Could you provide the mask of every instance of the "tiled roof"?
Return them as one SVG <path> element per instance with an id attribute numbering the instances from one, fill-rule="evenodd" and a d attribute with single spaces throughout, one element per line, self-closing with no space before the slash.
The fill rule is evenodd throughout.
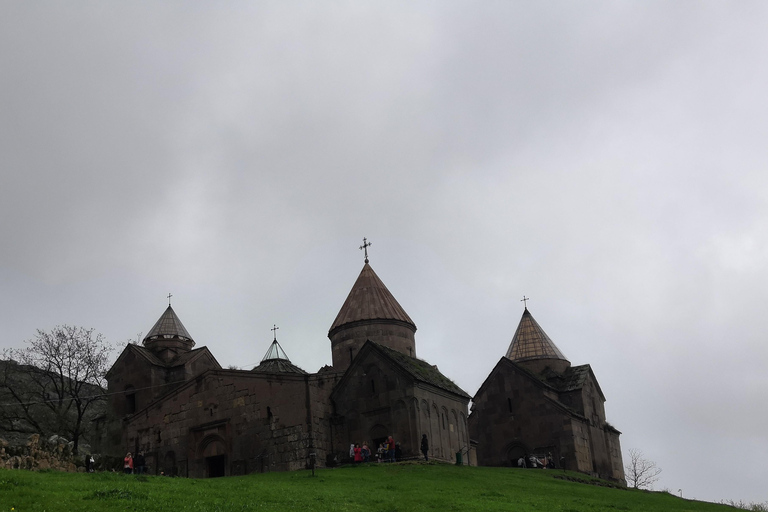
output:
<path id="1" fill-rule="evenodd" d="M 415 324 L 373 270 L 367 261 L 340 310 L 329 331 L 329 333 L 346 324 L 364 320 L 394 320 L 410 324 L 415 328 Z"/>
<path id="2" fill-rule="evenodd" d="M 170 305 L 168 307 L 145 337 L 144 340 L 145 342 L 150 339 L 162 336 L 175 336 L 192 341 L 192 338 Z"/>
<path id="3" fill-rule="evenodd" d="M 158 366 L 166 366 L 166 364 L 157 357 L 154 353 L 147 349 L 138 345 L 130 344 L 126 345 L 137 353 L 144 357 L 152 364 Z"/>
<path id="4" fill-rule="evenodd" d="M 561 392 L 568 392 L 582 389 L 591 369 L 590 364 L 580 365 L 581 366 L 570 367 L 562 374 L 553 373 L 545 376 L 542 380 L 554 388 Z"/>
<path id="5" fill-rule="evenodd" d="M 435 367 L 424 361 L 407 355 L 379 344 L 373 342 L 369 342 L 382 351 L 388 358 L 392 360 L 412 376 L 415 380 L 423 382 L 466 398 L 471 398 L 468 394 L 459 387 L 451 380 L 445 376 Z"/>
<path id="6" fill-rule="evenodd" d="M 306 374 L 308 373 L 286 359 L 270 359 L 262 361 L 262 362 L 252 370 L 252 372 L 275 373 L 283 373 Z"/>
<path id="7" fill-rule="evenodd" d="M 554 343 L 535 320 L 526 307 L 519 324 L 507 352 L 506 357 L 514 361 L 522 361 L 534 359 L 556 359 L 567 360 Z"/>

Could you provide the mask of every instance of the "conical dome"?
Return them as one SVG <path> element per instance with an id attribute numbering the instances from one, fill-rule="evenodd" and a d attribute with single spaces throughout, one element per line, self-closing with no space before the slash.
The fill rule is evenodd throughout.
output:
<path id="1" fill-rule="evenodd" d="M 329 336 L 333 334 L 335 330 L 344 325 L 360 321 L 381 320 L 391 320 L 409 324 L 415 331 L 416 325 L 373 270 L 367 261 L 340 310 L 329 331 Z"/>
<path id="2" fill-rule="evenodd" d="M 171 351 L 168 353 L 164 353 L 162 358 L 168 360 L 176 356 L 179 352 L 191 350 L 196 344 L 170 305 L 157 321 L 144 339 L 143 342 L 144 346 L 156 353 Z"/>
<path id="3" fill-rule="evenodd" d="M 526 307 L 505 356 L 515 362 L 521 362 L 541 360 L 549 360 L 549 365 L 556 369 L 565 369 L 571 364 L 532 316 Z M 543 365 L 534 365 L 538 368 Z M 554 361 L 561 361 L 560 364 Z"/>
<path id="4" fill-rule="evenodd" d="M 416 327 L 413 321 L 383 283 L 366 260 L 359 275 L 335 319 L 328 334 L 332 344 L 333 367 L 337 369 L 345 369 L 366 341 L 370 340 L 415 358 L 415 342 L 414 335 Z"/>

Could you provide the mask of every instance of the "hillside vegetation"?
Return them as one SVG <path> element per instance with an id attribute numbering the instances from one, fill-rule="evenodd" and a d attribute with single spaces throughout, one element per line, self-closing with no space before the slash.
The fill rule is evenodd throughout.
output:
<path id="1" fill-rule="evenodd" d="M 439 464 L 405 463 L 390 465 L 377 464 L 317 470 L 314 477 L 307 471 L 262 474 L 203 480 L 104 473 L 85 474 L 0 470 L 0 512 L 55 511 L 216 511 L 273 511 L 296 510 L 339 511 L 418 511 L 422 510 L 491 511 L 553 511 L 574 512 L 597 511 L 722 511 L 735 509 L 723 505 L 685 500 L 668 494 L 612 488 L 589 484 L 583 475 L 555 470 L 526 470 L 506 468 L 459 467 Z M 583 479 L 582 483 L 566 480 L 562 477 Z"/>

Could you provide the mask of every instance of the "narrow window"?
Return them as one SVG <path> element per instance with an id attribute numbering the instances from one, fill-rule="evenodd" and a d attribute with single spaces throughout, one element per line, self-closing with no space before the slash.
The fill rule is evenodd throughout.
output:
<path id="1" fill-rule="evenodd" d="M 375 382 L 372 378 L 371 383 L 371 390 L 372 394 L 375 394 Z"/>
<path id="2" fill-rule="evenodd" d="M 126 414 L 134 414 L 136 411 L 136 403 L 135 390 L 133 386 L 130 385 L 125 388 L 125 400 L 126 398 L 125 406 L 125 410 Z"/>
<path id="3" fill-rule="evenodd" d="M 350 362 L 351 365 L 353 358 L 353 350 L 350 346 L 349 350 Z"/>
<path id="4" fill-rule="evenodd" d="M 508 406 L 510 414 L 512 411 L 513 413 L 512 408 L 512 402 L 511 398 L 508 398 Z"/>

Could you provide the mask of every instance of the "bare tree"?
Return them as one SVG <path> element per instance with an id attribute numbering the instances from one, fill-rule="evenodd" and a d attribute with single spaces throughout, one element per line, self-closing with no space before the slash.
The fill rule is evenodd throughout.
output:
<path id="1" fill-rule="evenodd" d="M 629 485 L 634 488 L 652 488 L 653 484 L 659 479 L 658 477 L 662 470 L 655 463 L 644 458 L 642 451 L 635 449 L 629 449 L 630 460 L 625 467 L 625 476 Z"/>
<path id="2" fill-rule="evenodd" d="M 96 403 L 105 399 L 105 377 L 112 350 L 101 334 L 95 333 L 93 329 L 63 325 L 48 331 L 38 330 L 35 338 L 27 341 L 28 346 L 23 349 L 12 349 L 4 352 L 4 359 L 12 360 L 3 365 L 0 375 L 0 386 L 5 402 L 0 419 L 4 428 L 20 432 L 35 432 L 45 435 L 54 433 L 66 436 L 73 441 L 76 453 L 82 436 L 87 429 L 86 416 Z"/>

